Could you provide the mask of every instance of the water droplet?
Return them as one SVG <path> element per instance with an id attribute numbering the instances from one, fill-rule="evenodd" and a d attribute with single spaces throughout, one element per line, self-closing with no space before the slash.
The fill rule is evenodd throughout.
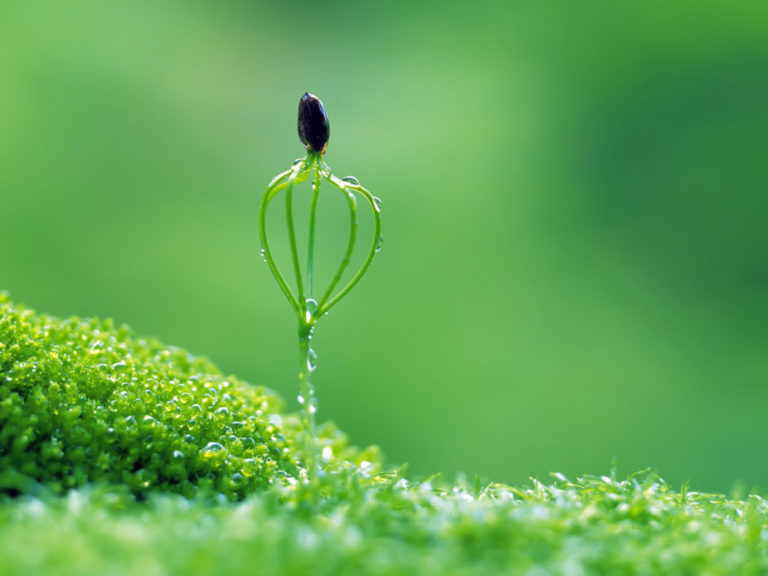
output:
<path id="1" fill-rule="evenodd" d="M 325 462 L 329 462 L 332 458 L 333 456 L 333 452 L 331 446 L 327 446 L 323 448 L 322 453 L 322 458 Z"/>
<path id="2" fill-rule="evenodd" d="M 154 427 L 159 424 L 158 420 L 153 417 L 149 415 L 145 415 L 142 421 L 143 421 L 144 424 Z"/>
<path id="3" fill-rule="evenodd" d="M 113 364 L 112 365 L 111 367 L 113 370 L 116 369 L 128 366 L 124 360 Z"/>
<path id="4" fill-rule="evenodd" d="M 296 158 L 298 159 L 294 160 L 292 164 L 295 165 L 296 165 L 303 161 L 303 158 Z"/>
<path id="5" fill-rule="evenodd" d="M 222 407 L 218 409 L 215 412 L 216 415 L 224 417 L 228 416 L 230 412 L 228 408 L 226 407 Z"/>
<path id="6" fill-rule="evenodd" d="M 240 484 L 243 480 L 243 476 L 242 474 L 238 472 L 239 473 L 234 473 L 231 478 L 233 483 Z"/>
<path id="7" fill-rule="evenodd" d="M 305 403 L 305 399 L 304 399 L 303 395 L 299 394 L 297 397 L 297 399 L 300 405 L 302 405 Z"/>
<path id="8" fill-rule="evenodd" d="M 185 457 L 184 453 L 179 450 L 175 450 L 173 453 L 173 458 L 176 459 L 182 459 Z"/>
<path id="9" fill-rule="evenodd" d="M 210 442 L 200 451 L 204 457 L 213 457 L 222 453 L 226 450 L 223 445 L 219 443 L 215 442 Z"/>
<path id="10" fill-rule="evenodd" d="M 318 306 L 317 301 L 311 298 L 307 298 L 305 301 L 305 319 L 308 324 L 312 322 L 317 312 Z"/>
<path id="11" fill-rule="evenodd" d="M 269 421 L 270 425 L 277 426 L 282 426 L 282 417 L 277 414 L 273 414 L 269 416 Z"/>
<path id="12" fill-rule="evenodd" d="M 360 186 L 358 179 L 353 176 L 349 176 L 342 178 L 342 181 L 347 182 L 355 186 Z"/>
<path id="13" fill-rule="evenodd" d="M 376 248 L 375 249 L 376 253 L 380 252 L 383 246 L 384 238 L 383 239 L 383 234 L 380 234 L 377 240 Z"/>
<path id="14" fill-rule="evenodd" d="M 317 408 L 315 404 L 313 403 L 311 403 L 309 407 L 309 412 L 310 414 L 314 414 L 317 412 Z"/>
<path id="15" fill-rule="evenodd" d="M 135 424 L 136 422 L 136 420 L 134 416 L 130 415 L 131 416 L 127 416 L 124 421 L 128 424 Z"/>
<path id="16" fill-rule="evenodd" d="M 373 196 L 373 201 L 377 212 L 381 212 L 383 202 L 382 201 L 379 197 Z"/>
<path id="17" fill-rule="evenodd" d="M 187 443 L 193 443 L 195 440 L 194 436 L 190 434 L 186 434 L 184 437 L 184 441 Z"/>

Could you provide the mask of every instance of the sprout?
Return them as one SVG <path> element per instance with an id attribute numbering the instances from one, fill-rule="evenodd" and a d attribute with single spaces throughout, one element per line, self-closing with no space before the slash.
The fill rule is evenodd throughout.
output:
<path id="1" fill-rule="evenodd" d="M 329 123 L 322 101 L 306 92 L 299 102 L 298 129 L 299 136 L 307 151 L 307 155 L 295 162 L 292 168 L 276 176 L 267 187 L 261 201 L 259 221 L 259 230 L 263 256 L 278 284 L 295 312 L 298 323 L 299 347 L 299 376 L 300 392 L 298 398 L 301 406 L 304 435 L 303 449 L 304 463 L 308 478 L 315 474 L 319 462 L 315 426 L 315 414 L 317 407 L 311 376 L 316 366 L 316 355 L 309 344 L 316 322 L 352 290 L 367 270 L 382 244 L 381 221 L 381 201 L 351 177 L 341 179 L 335 176 L 323 158 L 329 137 Z M 346 250 L 328 286 L 318 292 L 314 283 L 314 260 L 317 210 L 321 185 L 324 181 L 343 194 L 347 201 L 350 221 L 350 230 Z M 271 253 L 266 227 L 267 212 L 273 198 L 285 191 L 287 230 L 296 289 L 295 293 L 279 269 Z M 306 181 L 312 176 L 312 183 L 309 214 L 306 275 L 302 275 L 293 216 L 293 194 L 296 184 Z M 373 238 L 363 263 L 347 282 L 339 287 L 355 249 L 358 228 L 357 195 L 361 196 L 371 208 L 374 219 Z"/>

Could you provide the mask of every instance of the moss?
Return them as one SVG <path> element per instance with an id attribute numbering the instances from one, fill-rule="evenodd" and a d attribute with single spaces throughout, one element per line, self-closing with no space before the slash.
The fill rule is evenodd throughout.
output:
<path id="1" fill-rule="evenodd" d="M 220 374 L 209 361 L 150 339 L 138 338 L 125 326 L 117 328 L 108 320 L 54 319 L 15 305 L 0 293 L 0 490 L 22 492 L 41 484 L 57 493 L 93 482 L 122 483 L 138 494 L 157 489 L 181 493 L 190 497 L 202 486 L 236 499 L 279 478 L 296 475 L 291 442 L 286 438 L 279 398 L 267 390 Z"/>
<path id="2" fill-rule="evenodd" d="M 621 480 L 611 477 L 556 478 L 551 484 L 534 483 L 528 488 L 458 483 L 452 486 L 409 482 L 397 474 L 365 476 L 357 467 L 339 467 L 319 480 L 322 498 L 312 500 L 300 484 L 276 483 L 235 503 L 185 499 L 175 494 L 151 493 L 143 503 L 93 486 L 71 491 L 64 498 L 23 496 L 0 504 L 0 554 L 3 576 L 176 574 L 183 575 L 364 575 L 477 576 L 509 574 L 583 576 L 596 574 L 638 576 L 662 575 L 754 576 L 768 574 L 768 502 L 754 495 L 744 501 L 711 494 L 674 492 L 652 473 Z"/>
<path id="3" fill-rule="evenodd" d="M 626 478 L 586 476 L 572 480 L 557 474 L 554 482 L 521 488 L 478 482 L 413 482 L 396 471 L 378 472 L 376 450 L 358 451 L 347 447 L 345 435 L 327 426 L 321 438 L 325 468 L 311 483 L 296 482 L 298 468 L 293 456 L 298 418 L 279 414 L 280 401 L 270 392 L 221 375 L 209 362 L 101 321 L 58 320 L 23 309 L 0 294 L 0 555 L 3 575 L 50 574 L 266 574 L 361 575 L 418 574 L 426 576 L 498 574 L 755 575 L 768 573 L 768 502 L 757 495 L 732 500 L 721 495 L 673 490 L 652 473 Z M 184 498 L 218 491 L 218 498 Z"/>

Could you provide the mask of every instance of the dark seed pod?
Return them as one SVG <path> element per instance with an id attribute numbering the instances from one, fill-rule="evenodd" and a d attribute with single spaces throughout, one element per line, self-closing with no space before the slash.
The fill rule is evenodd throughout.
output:
<path id="1" fill-rule="evenodd" d="M 329 139 L 329 122 L 322 102 L 315 96 L 306 92 L 300 100 L 298 119 L 298 133 L 302 142 L 309 151 L 324 153 Z"/>

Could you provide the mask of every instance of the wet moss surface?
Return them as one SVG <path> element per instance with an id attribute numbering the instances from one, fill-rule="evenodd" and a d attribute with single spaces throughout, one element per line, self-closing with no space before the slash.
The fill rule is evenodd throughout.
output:
<path id="1" fill-rule="evenodd" d="M 284 434 L 280 400 L 271 392 L 222 375 L 209 361 L 150 339 L 137 338 L 127 327 L 116 327 L 109 321 L 51 318 L 15 305 L 5 296 L 0 296 L 0 489 L 21 492 L 38 483 L 57 493 L 92 482 L 121 483 L 138 495 L 154 489 L 192 496 L 202 486 L 236 499 L 280 477 L 297 474 L 290 443 Z"/>
<path id="2" fill-rule="evenodd" d="M 567 478 L 556 474 L 551 482 L 519 487 L 479 481 L 414 481 L 395 469 L 382 472 L 377 451 L 348 448 L 344 435 L 327 425 L 320 436 L 323 470 L 309 482 L 302 476 L 300 459 L 296 458 L 297 417 L 281 413 L 281 401 L 273 393 L 220 374 L 208 361 L 132 333 L 107 321 L 52 318 L 32 312 L 0 295 L 0 572 L 3 576 L 63 574 L 135 575 L 158 574 L 468 575 L 507 574 L 582 576 L 591 574 L 664 575 L 755 575 L 768 573 L 768 501 L 756 495 L 730 497 L 673 489 L 652 473 Z"/>

